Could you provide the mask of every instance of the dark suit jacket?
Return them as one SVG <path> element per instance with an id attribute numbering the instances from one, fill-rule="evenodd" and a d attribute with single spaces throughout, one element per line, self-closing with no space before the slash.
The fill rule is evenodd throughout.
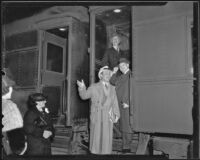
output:
<path id="1" fill-rule="evenodd" d="M 119 52 L 117 51 L 112 47 L 112 48 L 107 49 L 102 60 L 102 62 L 101 66 L 107 66 L 111 68 L 109 69 L 112 69 L 117 66 L 118 66 L 119 59 L 123 57 L 124 58 L 129 58 L 127 53 L 126 55 L 125 52 L 124 53 L 121 49 Z"/>

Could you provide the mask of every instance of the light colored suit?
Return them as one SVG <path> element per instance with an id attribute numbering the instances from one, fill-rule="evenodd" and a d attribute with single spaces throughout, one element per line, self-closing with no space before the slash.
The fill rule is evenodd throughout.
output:
<path id="1" fill-rule="evenodd" d="M 87 89 L 80 89 L 79 87 L 79 94 L 82 99 L 91 99 L 90 121 L 90 149 L 91 153 L 96 154 L 111 154 L 112 152 L 113 128 L 113 122 L 109 119 L 111 118 L 109 112 L 112 109 L 114 116 L 120 117 L 120 113 L 116 94 L 115 88 L 111 85 L 110 84 L 107 90 L 101 81 L 100 82 L 93 84 Z"/>

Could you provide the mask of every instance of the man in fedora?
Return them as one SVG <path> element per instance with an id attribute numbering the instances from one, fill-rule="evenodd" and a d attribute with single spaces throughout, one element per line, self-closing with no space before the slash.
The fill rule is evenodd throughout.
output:
<path id="1" fill-rule="evenodd" d="M 102 68 L 101 68 L 98 74 L 100 81 L 96 83 L 92 84 L 87 88 L 86 87 L 84 81 L 77 81 L 78 89 L 80 97 L 84 100 L 87 99 L 91 99 L 90 124 L 90 144 L 89 148 L 91 153 L 94 154 L 111 154 L 112 152 L 113 129 L 113 123 L 116 123 L 120 116 L 120 112 L 119 110 L 116 92 L 114 86 L 110 85 L 109 81 L 111 76 L 111 72 L 108 67 L 104 67 Z"/>
<path id="2" fill-rule="evenodd" d="M 122 133 L 122 144 L 123 142 L 122 148 L 122 152 L 130 152 L 130 148 L 132 137 L 133 130 L 134 126 L 133 124 L 134 122 L 133 117 L 134 111 L 132 99 L 132 92 L 133 88 L 132 73 L 129 67 L 130 61 L 125 58 L 120 58 L 119 63 L 119 70 L 120 70 L 122 74 L 120 76 L 115 73 L 117 72 L 114 72 L 109 82 L 115 86 L 116 86 L 116 90 L 118 101 L 119 106 L 120 110 L 120 116 L 121 114 L 119 121 L 120 126 L 120 130 Z"/>

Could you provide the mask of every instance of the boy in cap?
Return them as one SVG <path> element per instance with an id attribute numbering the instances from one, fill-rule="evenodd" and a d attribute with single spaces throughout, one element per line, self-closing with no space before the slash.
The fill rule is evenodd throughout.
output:
<path id="1" fill-rule="evenodd" d="M 122 144 L 123 142 L 122 148 L 122 152 L 130 152 L 130 149 L 132 134 L 133 133 L 132 128 L 135 126 L 132 126 L 133 120 L 133 112 L 132 95 L 132 85 L 131 87 L 132 81 L 131 82 L 132 75 L 131 71 L 129 68 L 130 61 L 125 58 L 120 58 L 119 63 L 119 68 L 122 74 L 119 77 L 115 72 L 112 76 L 110 80 L 110 83 L 116 87 L 116 91 L 119 105 L 120 110 L 120 114 L 121 116 L 119 121 L 120 127 L 120 129 L 122 133 Z"/>
<path id="2" fill-rule="evenodd" d="M 77 80 L 78 89 L 80 97 L 84 100 L 87 99 L 91 99 L 90 123 L 90 141 L 89 148 L 91 153 L 96 154 L 112 154 L 113 123 L 116 123 L 120 116 L 119 108 L 118 105 L 117 98 L 114 86 L 110 85 L 109 81 L 111 76 L 111 71 L 107 68 L 109 67 L 105 67 L 101 68 L 98 74 L 100 81 L 91 85 L 87 90 L 83 80 L 81 82 Z"/>

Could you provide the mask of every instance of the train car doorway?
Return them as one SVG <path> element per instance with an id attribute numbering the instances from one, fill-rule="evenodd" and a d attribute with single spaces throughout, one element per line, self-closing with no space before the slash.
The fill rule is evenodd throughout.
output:
<path id="1" fill-rule="evenodd" d="M 66 85 L 65 81 L 67 73 L 66 71 L 67 69 L 67 51 L 68 45 L 67 43 L 68 29 L 67 27 L 63 27 L 61 28 L 57 28 L 49 29 L 47 30 L 42 32 L 42 48 L 41 81 L 41 89 L 44 94 L 48 96 L 48 104 L 47 104 L 53 114 L 53 116 L 55 120 L 57 125 L 64 125 L 64 123 L 60 120 L 63 119 L 64 121 L 65 117 L 64 113 L 65 111 L 65 105 L 67 94 L 66 89 Z"/>
<path id="2" fill-rule="evenodd" d="M 95 75 L 91 77 L 93 79 L 90 81 L 96 81 L 98 80 L 97 75 L 98 71 L 101 66 L 101 62 L 104 55 L 107 49 L 112 47 L 112 45 L 110 41 L 110 39 L 114 34 L 118 34 L 121 40 L 119 48 L 126 54 L 126 57 L 129 57 L 129 60 L 132 61 L 131 54 L 131 47 L 130 49 L 131 37 L 131 7 L 129 6 L 111 6 L 103 7 L 93 6 L 95 7 L 90 7 L 91 21 L 91 37 L 90 37 L 92 49 L 90 50 L 94 52 L 95 61 L 94 66 L 91 66 L 90 69 L 95 68 Z"/>

